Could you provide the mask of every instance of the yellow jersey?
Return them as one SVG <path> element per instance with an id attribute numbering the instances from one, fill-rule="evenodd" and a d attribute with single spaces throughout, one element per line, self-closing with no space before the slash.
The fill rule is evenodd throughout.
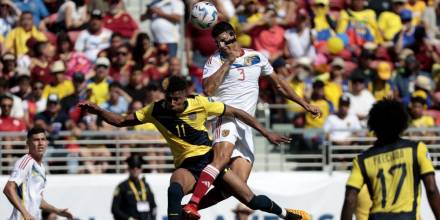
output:
<path id="1" fill-rule="evenodd" d="M 426 145 L 421 142 L 417 142 L 401 139 L 392 144 L 381 146 L 374 146 L 356 157 L 353 161 L 353 166 L 352 171 L 346 186 L 360 190 L 364 184 L 366 184 L 373 204 L 370 210 L 370 219 L 409 220 L 418 219 L 418 209 L 420 208 L 421 188 L 420 184 L 421 176 L 434 173 L 434 169 Z"/>
<path id="2" fill-rule="evenodd" d="M 108 80 L 104 80 L 98 83 L 93 82 L 88 84 L 86 88 L 91 89 L 91 95 L 89 101 L 90 101 L 98 105 L 102 104 L 102 103 L 106 102 L 109 96 L 109 83 L 106 81 Z"/>
<path id="3" fill-rule="evenodd" d="M 189 96 L 186 100 L 186 109 L 181 113 L 176 114 L 166 109 L 164 100 L 153 103 L 135 112 L 136 118 L 143 123 L 153 123 L 168 143 L 174 158 L 174 163 L 176 168 L 180 166 L 185 159 L 196 156 L 203 155 L 211 150 L 212 141 L 209 137 L 205 124 L 208 116 L 222 116 L 225 110 L 225 105 L 220 102 L 211 102 L 204 96 L 197 95 L 195 96 Z"/>
<path id="4" fill-rule="evenodd" d="M 64 81 L 55 86 L 48 84 L 44 87 L 42 95 L 43 98 L 47 98 L 49 95 L 50 94 L 56 94 L 59 99 L 61 99 L 65 97 L 74 93 L 74 86 L 72 82 L 73 81 L 65 80 Z"/>
<path id="5" fill-rule="evenodd" d="M 412 119 L 410 123 L 410 126 L 418 128 L 434 127 L 435 124 L 434 119 L 432 116 L 423 115 L 423 116 L 417 119 Z"/>
<path id="6" fill-rule="evenodd" d="M 309 112 L 306 113 L 305 120 L 305 127 L 308 128 L 322 128 L 325 122 L 328 117 L 333 111 L 333 107 L 329 101 L 322 99 L 319 100 L 312 100 L 311 99 L 310 104 L 318 107 L 322 112 L 322 113 L 321 117 L 314 118 L 312 114 Z"/>

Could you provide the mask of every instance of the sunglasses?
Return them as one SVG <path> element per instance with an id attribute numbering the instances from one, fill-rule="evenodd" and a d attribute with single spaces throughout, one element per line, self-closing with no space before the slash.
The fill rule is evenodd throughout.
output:
<path id="1" fill-rule="evenodd" d="M 12 103 L 11 105 L 3 104 L 4 105 L 0 105 L 0 107 L 7 108 L 12 108 Z"/>

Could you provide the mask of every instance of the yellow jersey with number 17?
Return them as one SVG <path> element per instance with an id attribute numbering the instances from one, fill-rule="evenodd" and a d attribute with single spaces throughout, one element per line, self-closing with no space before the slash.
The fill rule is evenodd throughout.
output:
<path id="1" fill-rule="evenodd" d="M 359 155 L 353 160 L 353 166 L 352 171 L 346 186 L 360 190 L 365 182 L 373 204 L 370 210 L 369 219 L 380 220 L 411 220 L 418 219 L 418 210 L 420 206 L 421 190 L 420 182 L 423 175 L 432 174 L 434 170 L 426 145 L 421 142 L 417 142 L 401 139 L 394 143 L 383 146 L 378 146 L 378 144 Z"/>
<path id="2" fill-rule="evenodd" d="M 221 116 L 225 110 L 225 105 L 220 102 L 210 102 L 207 97 L 196 95 L 198 96 L 189 96 L 185 102 L 186 107 L 183 112 L 177 114 L 166 109 L 164 100 L 153 103 L 135 112 L 136 117 L 141 123 L 153 123 L 166 140 L 171 150 L 174 160 L 175 167 L 179 167 L 185 159 L 192 157 L 206 154 L 207 152 L 211 150 L 212 141 L 209 137 L 205 124 L 208 116 Z"/>

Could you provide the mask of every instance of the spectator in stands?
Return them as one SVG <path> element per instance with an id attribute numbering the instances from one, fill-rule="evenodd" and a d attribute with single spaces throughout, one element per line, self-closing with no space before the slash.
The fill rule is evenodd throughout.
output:
<path id="1" fill-rule="evenodd" d="M 56 20 L 54 26 L 51 30 L 52 32 L 57 33 L 62 31 L 64 32 L 69 31 L 82 30 L 86 28 L 86 25 L 89 20 L 89 17 L 87 11 L 87 7 L 84 0 L 67 0 L 60 6 L 57 12 Z"/>
<path id="2" fill-rule="evenodd" d="M 311 97 L 310 104 L 316 106 L 322 111 L 322 115 L 318 118 L 314 118 L 310 113 L 306 113 L 305 122 L 305 127 L 308 128 L 322 128 L 328 116 L 334 111 L 334 107 L 331 102 L 330 102 L 325 98 L 324 91 L 324 83 L 320 80 L 318 80 L 313 83 L 313 89 Z"/>
<path id="3" fill-rule="evenodd" d="M 393 40 L 395 35 L 400 32 L 402 28 L 402 24 L 400 16 L 400 12 L 403 8 L 404 10 L 404 5 L 406 2 L 406 0 L 393 0 L 392 3 L 392 10 L 390 11 L 385 11 L 381 13 L 378 19 L 378 26 L 380 30 L 385 41 L 389 42 Z"/>
<path id="4" fill-rule="evenodd" d="M 147 5 L 147 9 L 145 13 L 141 17 L 141 22 L 147 18 L 151 20 L 151 32 L 153 36 L 153 41 L 160 47 L 166 45 L 169 51 L 169 55 L 173 57 L 177 56 L 178 43 L 181 37 L 179 25 L 183 18 L 184 14 L 184 5 L 182 0 L 176 0 L 172 1 L 164 0 L 160 0 L 154 1 L 151 4 Z"/>
<path id="5" fill-rule="evenodd" d="M 414 91 L 414 83 L 418 75 L 424 75 L 430 78 L 430 74 L 420 71 L 420 65 L 412 50 L 406 49 L 401 52 L 400 56 L 401 64 L 402 64 L 397 71 L 397 74 L 394 80 L 394 82 L 398 90 L 400 97 L 410 97 L 412 92 Z"/>
<path id="6" fill-rule="evenodd" d="M 116 82 L 114 82 L 109 85 L 109 97 L 106 102 L 100 105 L 100 107 L 108 111 L 118 114 L 122 114 L 127 112 L 129 104 L 131 103 L 132 99 L 124 90 L 122 90 L 120 83 Z"/>
<path id="7" fill-rule="evenodd" d="M 316 40 L 319 42 L 325 42 L 331 37 L 335 35 L 336 27 L 336 21 L 332 16 L 330 12 L 329 1 L 330 0 L 316 0 L 314 1 L 313 1 L 311 6 L 313 14 L 312 23 L 313 30 L 316 31 Z"/>
<path id="8" fill-rule="evenodd" d="M 249 220 L 250 215 L 255 211 L 251 209 L 244 205 L 244 204 L 241 203 L 237 205 L 235 209 L 232 210 L 235 215 L 235 220 Z"/>
<path id="9" fill-rule="evenodd" d="M 240 12 L 235 16 L 231 18 L 230 23 L 234 28 L 236 32 L 237 37 L 237 41 L 241 46 L 251 48 L 253 36 L 251 32 L 253 29 L 266 23 L 263 17 L 263 14 L 259 12 L 260 4 L 258 0 L 243 0 L 244 7 L 244 11 Z"/>
<path id="10" fill-rule="evenodd" d="M 350 100 L 350 114 L 356 115 L 361 122 L 362 126 L 366 126 L 366 121 L 369 111 L 376 100 L 375 99 L 371 92 L 366 89 L 366 79 L 364 75 L 360 73 L 353 73 L 350 79 L 351 81 L 351 90 L 349 94 Z"/>
<path id="11" fill-rule="evenodd" d="M 60 101 L 57 95 L 53 94 L 50 94 L 47 99 L 47 103 L 46 110 L 36 115 L 34 121 L 34 125 L 42 127 L 49 132 L 54 135 L 58 135 L 58 132 L 64 130 L 70 130 L 73 126 L 72 122 L 69 118 L 61 109 Z"/>
<path id="12" fill-rule="evenodd" d="M 80 102 L 84 100 L 87 100 L 89 94 L 86 93 L 88 93 L 85 86 L 85 81 L 84 74 L 79 72 L 75 72 L 77 73 L 74 73 L 72 79 L 74 91 L 73 93 L 61 99 L 61 101 L 62 111 L 67 114 L 72 118 L 71 112 L 72 114 L 75 109 L 76 105 Z M 79 117 L 81 116 L 76 116 Z"/>
<path id="13" fill-rule="evenodd" d="M 379 101 L 386 98 L 391 99 L 395 97 L 397 97 L 398 93 L 394 85 L 391 80 L 392 75 L 392 71 L 391 66 L 388 62 L 384 61 L 380 61 L 377 65 L 377 73 L 373 78 L 370 88 L 370 90 L 377 102 L 378 101 Z"/>
<path id="14" fill-rule="evenodd" d="M 9 0 L 1 0 L 0 3 L 0 35 L 4 37 L 8 36 L 7 35 L 15 26 L 21 13 L 21 11 Z"/>
<path id="15" fill-rule="evenodd" d="M 337 28 L 337 33 L 345 33 L 348 37 L 350 46 L 355 49 L 361 47 L 364 43 L 369 42 L 382 43 L 382 37 L 379 31 L 376 19 L 376 15 L 373 10 L 364 8 L 366 0 L 351 0 L 349 8 L 341 11 Z"/>
<path id="16" fill-rule="evenodd" d="M 9 52 L 7 53 L 6 53 L 2 56 L 1 61 L 3 65 L 3 68 L 1 72 L 0 70 L 0 77 L 7 80 L 11 80 L 11 84 L 14 77 L 15 77 L 17 64 L 16 63 L 16 58 L 14 54 Z"/>
<path id="17" fill-rule="evenodd" d="M 350 74 L 353 75 L 362 75 L 365 79 L 367 83 L 377 74 L 376 69 L 372 68 L 371 62 L 375 59 L 375 51 L 370 49 L 363 48 L 361 52 L 360 56 L 358 59 L 358 67 Z"/>
<path id="18" fill-rule="evenodd" d="M 131 46 L 127 43 L 123 44 L 117 48 L 114 59 L 112 60 L 111 61 L 111 66 L 109 72 L 109 74 L 112 79 L 112 80 L 117 81 L 123 85 L 127 85 L 129 81 L 131 73 L 135 63 L 132 61 L 131 56 Z"/>
<path id="19" fill-rule="evenodd" d="M 137 36 L 135 44 L 132 51 L 133 59 L 136 63 L 136 64 L 141 65 L 146 69 L 148 64 L 150 64 L 150 65 L 155 62 L 153 60 L 156 55 L 156 49 L 151 43 L 151 41 L 148 35 L 148 34 L 142 32 L 137 35 Z"/>
<path id="20" fill-rule="evenodd" d="M 286 80 L 298 96 L 304 99 L 309 99 L 311 95 L 312 87 L 311 78 L 314 73 L 313 67 L 310 59 L 305 57 L 298 59 L 296 64 L 294 64 L 293 70 L 287 71 L 288 75 L 285 76 L 284 80 Z M 295 115 L 299 113 L 304 111 L 302 107 L 293 101 L 287 100 L 288 108 L 288 118 L 293 119 Z M 289 69 L 286 65 L 287 70 Z M 283 73 L 284 71 L 279 72 Z"/>
<path id="21" fill-rule="evenodd" d="M 129 178 L 118 185 L 114 191 L 111 211 L 115 220 L 131 219 L 146 220 L 156 220 L 156 204 L 153 192 L 143 176 L 141 179 L 142 170 L 142 166 L 145 162 L 141 155 L 131 155 L 126 161 L 128 166 Z"/>
<path id="22" fill-rule="evenodd" d="M 112 33 L 110 40 L 110 46 L 99 52 L 98 57 L 106 57 L 112 62 L 114 62 L 114 59 L 117 57 L 116 52 L 117 54 L 117 49 L 124 43 L 123 38 L 119 33 Z"/>
<path id="23" fill-rule="evenodd" d="M 133 19 L 131 15 L 124 10 L 124 2 L 121 0 L 110 0 L 110 8 L 103 18 L 104 26 L 110 30 L 119 33 L 121 36 L 134 42 L 138 32 L 139 28 L 137 22 Z"/>
<path id="24" fill-rule="evenodd" d="M 153 83 L 150 83 L 146 88 L 146 93 L 144 103 L 144 105 L 147 105 L 153 102 L 155 102 L 165 98 L 165 95 L 161 89 L 162 88 L 158 85 Z"/>
<path id="25" fill-rule="evenodd" d="M 333 142 L 331 143 L 344 145 L 345 144 L 350 144 L 350 140 L 346 140 L 357 133 L 349 130 L 361 130 L 361 125 L 359 119 L 354 114 L 349 114 L 350 102 L 350 97 L 346 95 L 340 96 L 338 110 L 335 114 L 331 114 L 327 119 L 323 127 L 325 132 L 329 134 L 329 140 Z M 348 131 L 336 131 L 339 129 L 343 130 L 345 129 Z"/>
<path id="26" fill-rule="evenodd" d="M 330 77 L 329 81 L 325 83 L 324 91 L 326 99 L 331 102 L 336 109 L 339 105 L 339 100 L 343 93 L 343 75 L 345 64 L 344 60 L 339 57 L 335 57 L 331 63 L 330 68 Z"/>
<path id="27" fill-rule="evenodd" d="M 54 60 L 62 60 L 66 66 L 66 70 L 65 75 L 70 78 L 72 77 L 74 73 L 80 72 L 87 75 L 91 69 L 92 64 L 84 54 L 73 50 L 74 45 L 67 33 L 62 32 L 57 35 L 57 55 Z"/>
<path id="28" fill-rule="evenodd" d="M 194 65 L 198 67 L 203 69 L 205 64 L 208 59 L 217 49 L 215 42 L 211 35 L 212 30 L 210 29 L 203 30 L 193 25 L 192 22 L 188 22 L 185 32 L 185 51 L 187 58 L 187 62 L 189 66 Z M 217 2 L 222 2 L 220 1 L 214 1 Z"/>
<path id="29" fill-rule="evenodd" d="M 49 16 L 49 13 L 43 1 L 41 0 L 13 0 L 13 3 L 24 13 L 31 13 L 33 24 L 37 27 L 42 30 L 46 30 L 45 18 Z"/>
<path id="30" fill-rule="evenodd" d="M 17 76 L 17 83 L 16 90 L 13 94 L 23 100 L 23 105 L 24 103 L 24 101 L 30 99 L 32 93 L 31 80 L 30 76 L 28 74 L 25 74 Z"/>
<path id="31" fill-rule="evenodd" d="M 415 47 L 417 40 L 425 38 L 426 32 L 425 34 L 425 29 L 421 26 L 417 26 L 412 23 L 412 18 L 413 16 L 411 11 L 407 9 L 404 9 L 400 11 L 400 16 L 403 26 L 401 30 L 398 34 L 396 34 L 394 38 L 395 48 L 397 54 L 402 50 L 405 48 L 415 48 Z"/>
<path id="32" fill-rule="evenodd" d="M 52 83 L 54 79 L 54 75 L 50 72 L 51 64 L 52 49 L 50 43 L 46 41 L 42 41 L 40 42 L 35 42 L 30 50 L 32 51 L 30 59 L 30 63 L 29 68 L 31 73 L 31 77 L 33 81 L 41 81 L 46 85 Z"/>
<path id="33" fill-rule="evenodd" d="M 285 44 L 284 33 L 285 33 L 284 29 L 277 20 L 277 13 L 274 6 L 269 5 L 273 7 L 268 7 L 263 15 L 265 20 L 264 27 L 263 25 L 262 30 L 258 31 L 253 38 L 253 47 L 258 51 L 262 52 L 272 62 L 283 55 Z"/>
<path id="34" fill-rule="evenodd" d="M 6 50 L 12 52 L 18 57 L 26 53 L 28 50 L 26 43 L 29 38 L 34 38 L 38 41 L 45 41 L 47 40 L 46 36 L 35 27 L 32 20 L 33 16 L 31 12 L 27 11 L 23 11 L 20 17 L 19 25 L 10 31 L 6 37 L 4 45 Z M 40 0 L 32 0 L 29 2 L 36 1 L 42 1 Z"/>
<path id="35" fill-rule="evenodd" d="M 2 95 L 1 97 L 0 95 L 0 107 L 1 111 L 0 118 L 0 132 L 6 132 L 4 131 L 15 132 L 22 132 L 26 130 L 26 126 L 24 121 L 22 119 L 18 119 L 12 116 L 13 98 L 10 96 L 6 95 Z"/>
<path id="36" fill-rule="evenodd" d="M 284 36 L 286 40 L 286 44 L 290 57 L 297 59 L 303 57 L 307 57 L 313 61 L 315 59 L 316 55 L 315 47 L 313 45 L 313 40 L 312 35 L 313 37 L 312 29 L 310 26 L 310 20 L 306 10 L 300 8 L 297 18 L 297 24 L 295 28 L 291 28 L 286 31 Z"/>
<path id="37" fill-rule="evenodd" d="M 169 65 L 169 58 L 170 60 L 169 51 L 166 47 L 159 47 L 158 46 L 155 61 L 156 62 L 152 65 L 148 65 L 145 70 L 145 74 L 149 77 L 150 81 L 155 82 L 159 82 L 168 75 Z"/>
<path id="38" fill-rule="evenodd" d="M 93 62 L 96 60 L 98 53 L 102 50 L 110 46 L 110 38 L 113 33 L 109 30 L 103 27 L 102 20 L 102 11 L 96 9 L 92 11 L 88 29 L 81 31 L 79 35 L 75 44 L 75 50 L 79 52 L 83 52 L 89 60 Z"/>
<path id="39" fill-rule="evenodd" d="M 408 0 L 406 4 L 405 3 L 405 8 L 411 11 L 413 15 L 411 21 L 412 24 L 415 25 L 420 25 L 422 16 L 426 8 L 426 4 L 424 1 L 416 0 Z"/>
<path id="40" fill-rule="evenodd" d="M 86 88 L 90 89 L 91 96 L 90 97 L 90 101 L 98 105 L 102 104 L 103 103 L 107 100 L 109 92 L 109 82 L 108 77 L 110 65 L 110 61 L 105 57 L 101 57 L 96 60 L 94 71 L 95 69 L 95 74 L 94 76 L 88 84 Z"/>
<path id="41" fill-rule="evenodd" d="M 33 127 L 33 123 L 35 115 L 39 113 L 44 111 L 46 107 L 47 101 L 45 98 L 42 98 L 42 93 L 44 86 L 42 82 L 38 81 L 32 81 L 32 90 L 30 95 L 28 99 L 23 101 L 24 119 L 28 128 Z"/>
<path id="42" fill-rule="evenodd" d="M 63 61 L 59 60 L 54 62 L 53 62 L 50 68 L 50 72 L 53 76 L 53 81 L 45 86 L 43 92 L 43 97 L 46 98 L 51 94 L 55 94 L 59 99 L 61 99 L 73 93 L 74 89 L 72 81 L 65 78 L 65 73 L 66 69 Z"/>
<path id="43" fill-rule="evenodd" d="M 133 71 L 130 76 L 130 80 L 128 84 L 124 88 L 125 92 L 130 95 L 133 99 L 133 101 L 141 101 L 144 99 L 145 95 L 145 89 L 142 69 L 138 66 L 133 68 Z"/>
<path id="44" fill-rule="evenodd" d="M 22 100 L 18 97 L 10 93 L 9 88 L 9 84 L 8 80 L 1 78 L 0 79 L 0 96 L 7 95 L 13 98 L 13 105 L 11 111 L 11 116 L 18 119 L 22 119 L 24 117 L 24 113 Z"/>
<path id="45" fill-rule="evenodd" d="M 411 99 L 410 110 L 411 120 L 410 125 L 413 127 L 421 128 L 425 127 L 433 127 L 434 125 L 434 119 L 430 116 L 424 114 L 424 111 L 427 109 L 426 100 L 424 97 L 420 96 L 413 96 Z"/>

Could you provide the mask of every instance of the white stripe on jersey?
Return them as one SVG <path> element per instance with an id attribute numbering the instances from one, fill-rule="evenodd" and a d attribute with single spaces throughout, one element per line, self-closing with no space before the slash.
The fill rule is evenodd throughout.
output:
<path id="1" fill-rule="evenodd" d="M 269 75 L 273 73 L 273 69 L 268 60 L 264 55 L 257 51 L 249 49 L 244 49 L 244 54 L 240 57 L 236 59 L 229 70 L 226 74 L 223 81 L 215 93 L 212 98 L 216 101 L 219 101 L 236 108 L 241 109 L 254 116 L 259 94 L 259 86 L 258 82 L 260 76 Z M 203 74 L 203 78 L 207 78 L 215 73 L 220 68 L 223 63 L 222 58 L 219 52 L 217 52 L 209 58 L 208 62 L 205 65 Z"/>

